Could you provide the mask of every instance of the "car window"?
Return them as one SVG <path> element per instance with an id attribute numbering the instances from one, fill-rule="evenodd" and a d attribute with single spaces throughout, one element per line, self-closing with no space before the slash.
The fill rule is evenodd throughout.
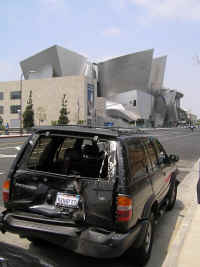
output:
<path id="1" fill-rule="evenodd" d="M 66 149 L 72 148 L 74 146 L 76 139 L 74 138 L 68 137 L 70 138 L 65 138 L 64 140 L 58 148 L 54 156 L 54 162 L 61 160 L 64 160 L 64 156 Z"/>
<path id="2" fill-rule="evenodd" d="M 157 153 L 158 157 L 158 160 L 159 164 L 165 164 L 167 161 L 168 157 L 165 150 L 158 140 L 156 139 L 155 138 L 154 143 Z"/>
<path id="3" fill-rule="evenodd" d="M 147 173 L 146 162 L 145 153 L 143 145 L 139 142 L 135 142 L 128 145 L 128 153 L 129 165 L 132 178 L 133 177 L 139 177 L 146 174 Z"/>
<path id="4" fill-rule="evenodd" d="M 115 160 L 115 155 L 113 158 L 113 151 L 109 151 L 109 143 L 105 140 L 99 140 L 98 142 L 94 142 L 93 139 L 77 137 L 50 135 L 52 136 L 41 135 L 35 143 L 34 145 L 29 144 L 23 157 L 19 165 L 19 168 L 24 169 L 29 169 L 38 171 L 42 171 L 60 174 L 70 175 L 73 174 L 78 175 L 81 177 L 97 177 L 105 178 L 109 175 L 111 177 L 111 173 L 115 170 L 116 164 L 113 165 L 113 161 Z"/>
<path id="5" fill-rule="evenodd" d="M 36 145 L 31 154 L 27 162 L 26 163 L 26 167 L 30 169 L 39 169 L 39 166 L 44 159 L 48 157 L 47 156 L 48 152 L 47 151 L 45 156 L 44 151 L 44 150 L 48 148 L 50 145 L 52 141 L 52 137 L 41 136 L 38 140 Z"/>
<path id="6" fill-rule="evenodd" d="M 152 167 L 154 169 L 156 169 L 158 166 L 158 159 L 155 147 L 154 146 L 152 141 L 151 140 L 147 140 L 145 143 L 145 144 L 147 151 L 148 154 L 151 161 Z"/>

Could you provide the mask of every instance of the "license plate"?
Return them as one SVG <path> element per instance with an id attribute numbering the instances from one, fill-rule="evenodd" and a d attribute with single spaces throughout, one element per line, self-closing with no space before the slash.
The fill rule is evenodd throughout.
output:
<path id="1" fill-rule="evenodd" d="M 79 195 L 71 195 L 64 193 L 62 193 L 58 192 L 57 195 L 56 199 L 55 204 L 56 207 L 67 208 L 78 208 L 79 201 L 80 197 Z"/>

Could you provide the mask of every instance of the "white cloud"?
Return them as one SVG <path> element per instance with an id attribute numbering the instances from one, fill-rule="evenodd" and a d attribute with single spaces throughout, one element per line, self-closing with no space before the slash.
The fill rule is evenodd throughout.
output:
<path id="1" fill-rule="evenodd" d="M 119 28 L 115 27 L 111 27 L 109 28 L 108 28 L 103 31 L 103 35 L 110 37 L 117 36 L 119 36 L 121 34 L 121 30 Z"/>
<path id="2" fill-rule="evenodd" d="M 195 20 L 200 20 L 200 1 L 198 0 L 129 0 L 129 2 L 134 4 L 140 7 L 142 7 L 146 9 L 150 17 L 157 18 L 161 17 L 164 18 L 169 18 Z"/>

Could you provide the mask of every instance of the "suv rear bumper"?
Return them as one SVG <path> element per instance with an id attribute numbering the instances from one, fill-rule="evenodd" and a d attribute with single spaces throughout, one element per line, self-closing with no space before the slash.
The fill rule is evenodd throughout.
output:
<path id="1" fill-rule="evenodd" d="M 137 239 L 141 229 L 144 223 L 139 224 L 126 233 L 121 233 L 111 232 L 106 230 L 102 228 L 88 227 L 74 226 L 73 225 L 69 226 L 58 225 L 56 224 L 47 223 L 36 221 L 35 218 L 24 218 L 13 213 L 5 213 L 4 215 L 0 214 L 0 228 L 2 232 L 7 232 L 5 231 L 13 232 L 18 234 L 22 237 L 43 239 L 73 251 L 80 254 L 97 258 L 113 258 L 121 256 Z"/>

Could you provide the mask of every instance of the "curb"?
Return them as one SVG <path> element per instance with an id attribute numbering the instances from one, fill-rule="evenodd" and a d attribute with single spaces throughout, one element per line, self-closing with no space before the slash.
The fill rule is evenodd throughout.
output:
<path id="1" fill-rule="evenodd" d="M 168 252 L 164 262 L 163 261 L 162 267 L 177 267 L 178 265 L 178 260 L 182 250 L 186 236 L 190 229 L 191 224 L 194 217 L 197 206 L 197 201 L 196 199 L 196 203 L 194 199 L 192 199 L 190 204 L 191 204 L 185 215 L 185 216 L 180 226 L 178 232 L 177 230 L 176 236 Z M 197 167 L 199 172 L 199 168 L 200 158 L 194 165 L 191 171 L 185 178 L 183 181 L 188 177 L 192 175 L 190 174 L 194 171 Z M 196 180 L 193 182 L 197 182 Z"/>

